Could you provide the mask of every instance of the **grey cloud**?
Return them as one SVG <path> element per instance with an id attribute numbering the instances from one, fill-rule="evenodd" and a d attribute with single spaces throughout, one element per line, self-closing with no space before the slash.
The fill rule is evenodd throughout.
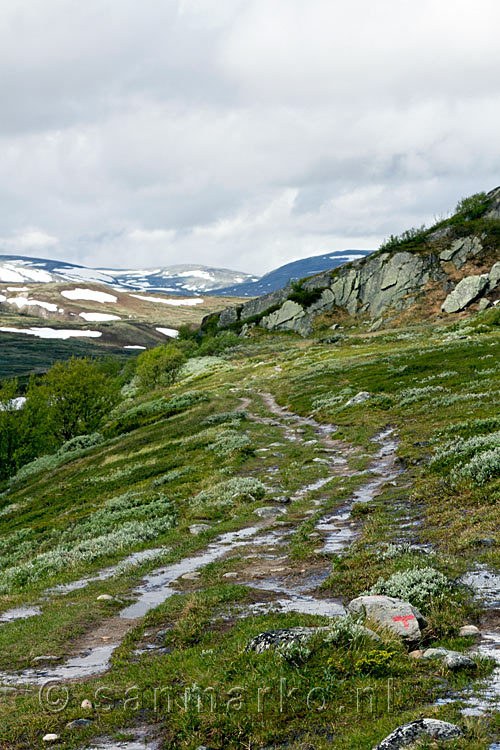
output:
<path id="1" fill-rule="evenodd" d="M 496 0 L 478 0 L 474 6 L 463 0 L 423 0 L 418 4 L 393 0 L 353 0 L 347 5 L 324 0 L 153 0 L 33 0 L 25 4 L 4 0 L 0 25 L 0 234 L 3 248 L 38 255 L 42 246 L 52 256 L 103 266 L 162 264 L 192 261 L 262 272 L 288 260 L 347 247 L 375 248 L 384 237 L 448 212 L 462 196 L 500 184 L 500 144 L 497 133 L 500 110 L 499 47 L 496 34 L 500 13 Z"/>

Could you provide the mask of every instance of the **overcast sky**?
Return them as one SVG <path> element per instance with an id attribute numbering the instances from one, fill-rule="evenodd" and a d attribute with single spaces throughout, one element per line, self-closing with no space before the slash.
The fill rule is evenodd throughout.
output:
<path id="1" fill-rule="evenodd" d="M 194 262 L 259 273 L 300 257 L 349 248 L 376 248 L 385 236 L 445 215 L 461 197 L 500 185 L 500 6 L 497 0 L 239 0 L 2 0 L 0 6 L 0 251 L 55 258 L 102 267 L 140 267 Z"/>

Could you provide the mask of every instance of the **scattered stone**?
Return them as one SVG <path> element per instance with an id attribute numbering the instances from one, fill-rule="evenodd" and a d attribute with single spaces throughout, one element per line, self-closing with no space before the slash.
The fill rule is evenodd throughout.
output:
<path id="1" fill-rule="evenodd" d="M 434 719 L 423 718 L 406 724 L 399 727 L 378 744 L 373 750 L 400 750 L 414 745 L 418 739 L 423 738 L 437 740 L 450 740 L 462 736 L 462 733 L 458 726 L 450 723 Z"/>
<path id="2" fill-rule="evenodd" d="M 287 512 L 283 509 L 278 507 L 267 506 L 263 506 L 263 507 L 255 509 L 254 512 L 258 517 L 263 519 L 273 517 Z"/>
<path id="3" fill-rule="evenodd" d="M 97 601 L 112 601 L 113 599 L 113 597 L 111 595 L 107 594 L 102 594 L 97 597 Z"/>
<path id="4" fill-rule="evenodd" d="M 414 650 L 409 653 L 409 657 L 415 659 L 419 659 L 423 658 L 424 650 L 420 649 L 415 649 L 417 650 Z"/>
<path id="5" fill-rule="evenodd" d="M 52 655 L 40 655 L 42 656 L 34 657 L 32 661 L 35 663 L 46 662 L 53 662 L 59 660 L 60 657 Z"/>
<path id="6" fill-rule="evenodd" d="M 45 735 L 44 735 L 42 739 L 42 741 L 47 743 L 56 741 L 59 739 L 59 735 L 58 735 L 54 733 L 49 733 Z"/>
<path id="7" fill-rule="evenodd" d="M 206 531 L 210 530 L 211 526 L 207 524 L 199 523 L 201 524 L 194 524 L 190 526 L 189 527 L 189 532 L 193 535 L 198 535 L 203 533 Z"/>
<path id="8" fill-rule="evenodd" d="M 447 296 L 441 308 L 444 312 L 451 313 L 459 312 L 464 309 L 478 298 L 486 289 L 489 285 L 489 278 L 487 274 L 467 277 L 461 280 L 453 291 Z"/>
<path id="9" fill-rule="evenodd" d="M 225 578 L 237 578 L 239 574 L 236 572 L 226 572 L 228 573 L 224 573 L 223 576 Z"/>
<path id="10" fill-rule="evenodd" d="M 363 391 L 357 394 L 349 400 L 347 401 L 346 406 L 351 406 L 360 404 L 370 399 L 371 395 L 369 392 Z"/>
<path id="11" fill-rule="evenodd" d="M 447 667 L 452 670 L 476 668 L 476 664 L 472 659 L 461 653 L 443 648 L 429 648 L 424 651 L 423 659 L 438 659 Z"/>
<path id="12" fill-rule="evenodd" d="M 181 579 L 186 580 L 197 580 L 201 574 L 200 572 L 196 571 L 192 572 L 190 572 L 186 573 L 181 576 Z"/>
<path id="13" fill-rule="evenodd" d="M 5 695 L 17 693 L 17 689 L 13 687 L 9 686 L 1 686 L 0 689 L 0 694 Z"/>
<path id="14" fill-rule="evenodd" d="M 289 496 L 283 495 L 271 498 L 273 502 L 276 502 L 282 504 L 286 504 L 290 503 L 291 500 Z"/>
<path id="15" fill-rule="evenodd" d="M 459 631 L 459 637 L 477 637 L 481 635 L 481 631 L 476 626 L 472 625 L 466 625 L 461 627 Z"/>
<path id="16" fill-rule="evenodd" d="M 86 699 L 84 699 L 81 704 L 81 708 L 84 710 L 91 710 L 93 709 L 93 705 L 90 700 Z"/>
<path id="17" fill-rule="evenodd" d="M 382 595 L 367 595 L 358 597 L 350 602 L 347 608 L 349 612 L 363 615 L 400 637 L 409 644 L 421 641 L 421 629 L 425 628 L 427 624 L 420 611 L 409 603 L 395 598 Z"/>
<path id="18" fill-rule="evenodd" d="M 81 728 L 89 726 L 93 723 L 92 720 L 82 718 L 69 722 L 66 726 L 66 728 L 71 730 L 72 729 Z"/>

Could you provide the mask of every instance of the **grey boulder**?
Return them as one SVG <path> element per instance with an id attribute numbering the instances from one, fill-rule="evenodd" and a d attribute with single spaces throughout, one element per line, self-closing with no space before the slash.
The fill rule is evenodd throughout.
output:
<path id="1" fill-rule="evenodd" d="M 200 523 L 198 524 L 193 524 L 189 526 L 189 532 L 193 535 L 198 535 L 203 533 L 211 529 L 211 526 L 207 524 Z"/>
<path id="2" fill-rule="evenodd" d="M 316 633 L 323 633 L 325 636 L 332 633 L 328 626 L 321 626 L 319 627 L 298 627 L 279 629 L 264 632 L 259 634 L 252 639 L 246 647 L 246 651 L 253 651 L 260 653 L 283 644 L 308 642 Z M 367 628 L 360 628 L 362 636 L 376 643 L 380 643 L 383 641 L 378 634 Z M 330 634 L 327 642 L 334 642 L 334 638 L 332 639 Z"/>
<path id="3" fill-rule="evenodd" d="M 452 313 L 458 312 L 464 309 L 478 298 L 486 289 L 489 285 L 489 278 L 487 274 L 470 276 L 463 279 L 458 283 L 456 287 L 446 298 L 442 306 L 443 312 Z"/>
<path id="4" fill-rule="evenodd" d="M 349 400 L 347 401 L 346 406 L 352 406 L 360 404 L 365 402 L 371 398 L 371 393 L 363 391 L 357 394 Z"/>
<path id="5" fill-rule="evenodd" d="M 421 640 L 421 629 L 425 628 L 427 624 L 419 610 L 409 603 L 395 598 L 382 595 L 363 595 L 351 601 L 347 608 L 350 613 L 360 614 L 385 628 L 390 632 L 400 637 L 408 644 L 415 644 Z"/>
<path id="6" fill-rule="evenodd" d="M 419 739 L 448 740 L 454 739 L 462 736 L 462 732 L 457 725 L 434 719 L 423 718 L 406 724 L 399 727 L 378 744 L 373 750 L 400 750 L 415 744 Z"/>
<path id="7" fill-rule="evenodd" d="M 254 510 L 254 514 L 255 514 L 259 517 L 264 519 L 274 517 L 278 515 L 286 513 L 285 509 L 278 507 L 268 506 L 264 506 Z"/>
<path id="8" fill-rule="evenodd" d="M 451 670 L 468 669 L 475 669 L 477 666 L 475 662 L 469 657 L 461 653 L 443 648 L 428 648 L 423 652 L 422 657 L 424 660 L 436 659 L 440 660 L 443 664 Z"/>

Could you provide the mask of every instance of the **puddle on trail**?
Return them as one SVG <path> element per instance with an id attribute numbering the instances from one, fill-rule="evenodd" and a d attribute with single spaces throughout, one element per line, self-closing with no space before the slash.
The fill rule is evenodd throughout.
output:
<path id="1" fill-rule="evenodd" d="M 109 567 L 102 570 L 91 576 L 67 583 L 57 585 L 51 588 L 46 590 L 45 595 L 56 594 L 66 594 L 84 588 L 89 584 L 93 582 L 106 580 L 112 577 L 120 569 L 126 566 L 138 565 L 161 554 L 164 550 L 160 548 L 153 548 L 140 551 L 131 554 L 115 565 Z"/>
<path id="2" fill-rule="evenodd" d="M 134 739 L 119 741 L 104 737 L 103 739 L 94 740 L 94 744 L 87 748 L 90 750 L 158 750 L 159 746 L 159 741 L 152 738 L 151 730 L 144 728 L 130 730 L 126 728 L 122 730 L 124 734 L 132 735 Z"/>
<path id="3" fill-rule="evenodd" d="M 159 555 L 163 550 L 160 548 L 155 548 L 139 551 L 131 554 L 115 565 L 105 568 L 94 575 L 52 587 L 43 592 L 42 599 L 45 600 L 54 594 L 59 594 L 63 595 L 84 588 L 88 585 L 93 582 L 106 580 L 112 577 L 119 569 L 128 565 L 137 565 Z M 0 614 L 0 623 L 8 623 L 41 615 L 42 611 L 40 603 L 19 607 L 8 610 Z"/>
<path id="4" fill-rule="evenodd" d="M 6 611 L 0 615 L 0 623 L 14 622 L 15 620 L 27 619 L 41 614 L 41 607 L 38 605 L 27 605 Z"/>
<path id="5" fill-rule="evenodd" d="M 478 565 L 476 569 L 470 571 L 460 578 L 460 582 L 471 588 L 476 596 L 481 598 L 483 603 L 486 608 L 500 608 L 500 574 L 490 571 L 485 565 Z"/>

